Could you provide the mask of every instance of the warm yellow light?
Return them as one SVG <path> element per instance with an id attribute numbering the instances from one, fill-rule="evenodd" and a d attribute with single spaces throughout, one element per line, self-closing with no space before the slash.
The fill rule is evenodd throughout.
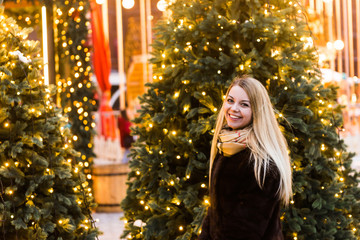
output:
<path id="1" fill-rule="evenodd" d="M 326 149 L 324 144 L 321 145 L 321 150 L 324 151 Z"/>
<path id="2" fill-rule="evenodd" d="M 130 9 L 134 7 L 135 3 L 135 1 L 133 0 L 123 0 L 122 2 L 122 6 L 126 9 Z"/>
<path id="3" fill-rule="evenodd" d="M 341 40 L 336 40 L 333 45 L 334 45 L 334 48 L 339 51 L 343 49 L 344 47 L 344 42 Z"/>

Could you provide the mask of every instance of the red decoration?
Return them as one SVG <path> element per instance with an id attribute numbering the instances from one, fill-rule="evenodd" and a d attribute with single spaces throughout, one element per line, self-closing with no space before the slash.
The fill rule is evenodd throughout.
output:
<path id="1" fill-rule="evenodd" d="M 96 78 L 100 89 L 102 93 L 102 96 L 100 100 L 100 107 L 99 109 L 101 125 L 100 127 L 101 131 L 101 135 L 114 139 L 117 137 L 117 132 L 116 121 L 112 111 L 114 111 L 109 104 L 111 93 L 110 94 L 111 86 L 109 81 L 109 77 L 111 68 L 111 64 L 109 43 L 104 34 L 101 10 L 101 6 L 96 3 L 95 0 L 90 1 L 91 5 L 91 19 L 92 31 L 93 53 L 93 62 Z"/>

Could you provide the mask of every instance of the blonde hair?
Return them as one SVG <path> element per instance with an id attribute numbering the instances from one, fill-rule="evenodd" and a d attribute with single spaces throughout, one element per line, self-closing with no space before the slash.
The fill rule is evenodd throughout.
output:
<path id="1" fill-rule="evenodd" d="M 271 160 L 274 163 L 278 170 L 280 178 L 279 188 L 277 193 L 279 197 L 285 205 L 288 205 L 289 201 L 292 197 L 292 177 L 290 161 L 288 153 L 288 146 L 285 138 L 281 132 L 277 121 L 274 112 L 269 96 L 265 87 L 257 80 L 253 78 L 245 76 L 246 77 L 235 77 L 227 91 L 225 101 L 231 88 L 234 86 L 240 86 L 247 94 L 249 98 L 252 112 L 252 127 L 246 139 L 247 145 L 251 151 L 251 155 L 254 161 L 254 171 L 256 180 L 261 189 L 264 185 L 266 172 Z M 210 163 L 209 176 L 211 176 L 211 170 L 214 159 L 217 153 L 217 143 L 220 130 L 221 130 L 226 123 L 224 115 L 224 103 L 216 120 L 216 126 L 212 142 L 210 156 Z"/>

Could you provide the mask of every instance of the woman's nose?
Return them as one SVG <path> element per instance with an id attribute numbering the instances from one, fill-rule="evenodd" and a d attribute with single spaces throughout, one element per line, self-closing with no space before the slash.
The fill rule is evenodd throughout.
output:
<path id="1" fill-rule="evenodd" d="M 240 111 L 240 106 L 237 104 L 233 104 L 231 107 L 232 110 L 237 112 Z"/>

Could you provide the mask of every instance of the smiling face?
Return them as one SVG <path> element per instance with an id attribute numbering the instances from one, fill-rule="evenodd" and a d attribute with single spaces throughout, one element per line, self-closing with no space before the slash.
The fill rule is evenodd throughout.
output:
<path id="1" fill-rule="evenodd" d="M 249 98 L 247 94 L 244 89 L 239 86 L 235 85 L 230 90 L 224 104 L 224 113 L 226 121 L 228 126 L 234 130 L 241 129 L 249 125 L 252 121 L 252 112 Z"/>

